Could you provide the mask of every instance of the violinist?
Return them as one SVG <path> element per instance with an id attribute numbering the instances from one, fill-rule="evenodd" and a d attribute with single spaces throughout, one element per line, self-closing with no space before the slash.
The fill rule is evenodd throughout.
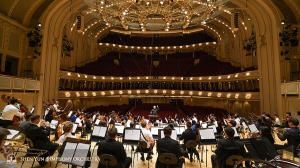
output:
<path id="1" fill-rule="evenodd" d="M 214 114 L 210 114 L 208 118 L 208 125 L 214 125 L 215 123 L 215 115 Z"/>
<path id="2" fill-rule="evenodd" d="M 55 114 L 56 115 L 53 109 L 53 105 L 52 104 L 48 104 L 48 107 L 45 112 L 45 121 L 48 121 L 50 124 L 51 122 L 54 118 Z"/>
<path id="3" fill-rule="evenodd" d="M 0 118 L 0 126 L 5 127 L 3 128 L 7 128 L 10 125 L 12 125 L 12 121 L 14 117 L 14 115 L 21 117 L 25 116 L 24 115 L 24 113 L 19 112 L 19 109 L 17 107 L 18 100 L 14 98 L 10 100 L 10 104 L 5 106 L 4 111 L 3 109 L 2 116 Z"/>

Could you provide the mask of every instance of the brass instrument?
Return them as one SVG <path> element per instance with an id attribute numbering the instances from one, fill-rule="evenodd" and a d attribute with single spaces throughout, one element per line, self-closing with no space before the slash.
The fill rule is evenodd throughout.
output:
<path id="1" fill-rule="evenodd" d="M 252 138 L 260 138 L 261 136 L 261 134 L 259 133 L 249 133 L 251 139 Z"/>
<path id="2" fill-rule="evenodd" d="M 8 143 L 8 146 L 15 147 L 20 147 L 24 144 L 25 140 L 26 139 L 24 134 L 23 133 L 19 133 L 15 135 L 10 139 L 5 141 L 7 142 L 5 143 Z"/>
<path id="3" fill-rule="evenodd" d="M 291 129 L 289 128 L 276 128 L 275 130 L 279 131 L 277 132 L 282 135 L 286 130 Z M 274 131 L 274 130 L 273 130 L 273 131 Z"/>

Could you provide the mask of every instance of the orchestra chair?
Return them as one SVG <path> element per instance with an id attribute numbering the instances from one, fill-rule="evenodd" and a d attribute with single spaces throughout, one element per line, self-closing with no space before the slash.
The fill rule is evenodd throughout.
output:
<path id="1" fill-rule="evenodd" d="M 196 141 L 194 140 L 189 140 L 191 141 L 186 142 L 185 146 L 188 151 L 188 152 L 190 156 L 190 159 L 196 149 L 197 144 L 198 145 Z M 199 163 L 200 161 L 199 157 L 198 159 L 197 157 L 198 161 Z M 195 154 L 194 155 L 195 157 Z M 200 165 L 201 167 L 201 164 Z"/>
<path id="2" fill-rule="evenodd" d="M 226 159 L 226 163 L 225 168 L 233 168 L 235 164 L 236 163 L 240 160 L 244 158 L 243 157 L 239 155 L 235 155 L 231 156 Z"/>
<path id="3" fill-rule="evenodd" d="M 133 162 L 133 166 L 134 164 L 135 155 L 137 155 L 139 154 L 137 153 L 143 153 L 145 154 L 146 152 L 147 156 L 151 156 L 150 155 L 151 150 L 148 148 L 147 147 L 147 143 L 144 141 L 140 141 L 139 140 L 138 145 L 134 154 Z M 148 168 L 149 168 L 149 160 L 151 159 L 148 159 Z M 137 160 L 138 160 L 138 156 L 137 156 Z"/>
<path id="4" fill-rule="evenodd" d="M 100 160 L 99 162 L 101 165 L 105 165 L 106 167 L 107 168 L 112 167 L 117 165 L 117 161 L 115 157 L 111 155 L 107 154 L 103 154 L 99 156 Z"/>
<path id="5" fill-rule="evenodd" d="M 158 160 L 159 162 L 167 165 L 167 168 L 169 168 L 170 165 L 175 164 L 178 162 L 178 159 L 174 154 L 170 153 L 163 153 L 158 156 Z"/>
<path id="6" fill-rule="evenodd" d="M 36 158 L 37 157 L 38 157 L 48 152 L 48 150 L 43 150 L 34 148 L 34 144 L 33 144 L 32 140 L 31 140 L 28 138 L 26 138 L 26 142 L 28 143 L 29 147 L 29 149 L 28 147 L 26 153 L 24 157 L 32 157 L 33 159 L 32 158 L 33 162 L 31 168 L 32 168 L 35 162 Z M 24 159 L 22 163 L 21 168 L 22 168 L 22 167 L 24 163 L 25 159 Z M 51 161 L 50 163 L 50 168 L 51 166 Z"/>

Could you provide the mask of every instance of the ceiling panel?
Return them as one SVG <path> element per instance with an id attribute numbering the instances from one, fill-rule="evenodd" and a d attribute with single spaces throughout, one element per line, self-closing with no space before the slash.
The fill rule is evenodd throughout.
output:
<path id="1" fill-rule="evenodd" d="M 11 18 L 15 19 L 16 20 L 21 23 L 22 23 L 24 18 L 26 15 L 26 14 L 30 8 L 36 1 L 37 0 L 19 0 L 19 1 L 16 5 L 13 11 L 12 10 Z"/>
<path id="2" fill-rule="evenodd" d="M 15 0 L 0 0 L 0 12 L 4 14 L 5 15 L 7 15 L 9 11 Z"/>

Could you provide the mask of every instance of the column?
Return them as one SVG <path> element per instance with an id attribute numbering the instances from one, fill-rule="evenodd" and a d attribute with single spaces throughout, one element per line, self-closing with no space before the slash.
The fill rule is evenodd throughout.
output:
<path id="1" fill-rule="evenodd" d="M 1 70 L 0 68 L 1 72 L 3 72 L 5 71 L 6 54 L 2 54 L 1 63 Z"/>

